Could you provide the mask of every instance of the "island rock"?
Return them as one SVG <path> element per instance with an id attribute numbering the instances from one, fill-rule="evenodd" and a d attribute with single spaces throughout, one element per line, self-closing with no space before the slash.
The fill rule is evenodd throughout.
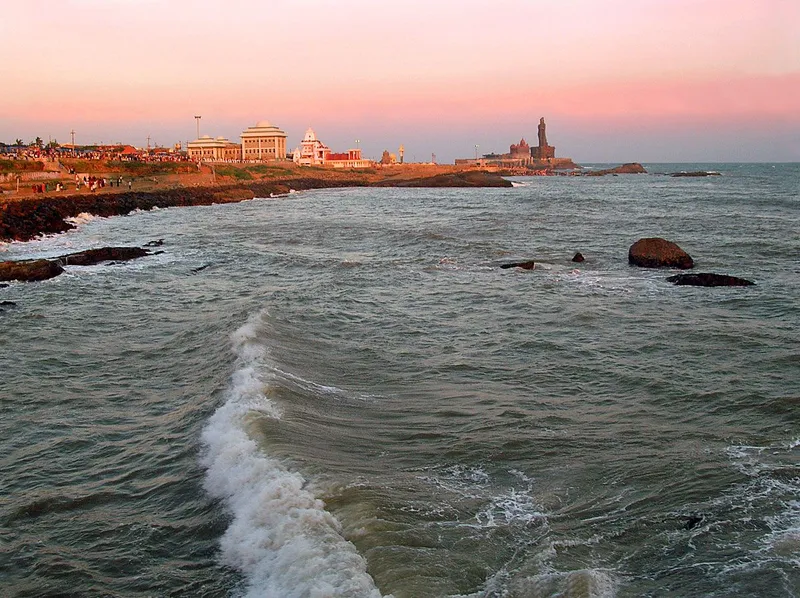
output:
<path id="1" fill-rule="evenodd" d="M 668 277 L 666 280 L 677 285 L 685 285 L 711 287 L 724 286 L 750 286 L 755 284 L 754 282 L 744 279 L 727 275 L 711 273 L 693 273 L 689 274 L 681 274 Z"/>
<path id="2" fill-rule="evenodd" d="M 505 269 L 515 268 L 519 268 L 529 270 L 535 269 L 535 263 L 533 260 L 529 260 L 530 261 L 508 263 L 500 265 L 500 268 Z"/>
<path id="3" fill-rule="evenodd" d="M 57 258 L 47 259 L 0 262 L 0 281 L 7 281 L 14 280 L 28 282 L 45 280 L 59 275 L 64 272 L 64 266 L 88 266 L 107 261 L 125 261 L 151 255 L 150 251 L 137 247 L 105 247 L 64 255 Z"/>
<path id="4" fill-rule="evenodd" d="M 125 261 L 142 257 L 151 254 L 148 250 L 137 247 L 107 247 L 105 248 L 93 249 L 71 254 L 64 255 L 58 258 L 65 265 L 76 265 L 83 266 L 94 265 L 104 261 Z"/>
<path id="5" fill-rule="evenodd" d="M 613 168 L 594 171 L 590 171 L 585 173 L 586 176 L 603 176 L 609 174 L 646 174 L 647 170 L 639 163 L 627 163 Z"/>
<path id="6" fill-rule="evenodd" d="M 26 282 L 40 281 L 49 279 L 59 275 L 64 271 L 63 268 L 57 261 L 44 259 L 37 260 L 11 261 L 0 262 L 0 280 L 7 281 L 15 280 Z"/>
<path id="7" fill-rule="evenodd" d="M 663 268 L 661 267 L 684 269 L 691 269 L 694 265 L 692 258 L 676 244 L 661 238 L 643 238 L 634 243 L 629 249 L 628 258 L 629 264 L 649 268 Z"/>

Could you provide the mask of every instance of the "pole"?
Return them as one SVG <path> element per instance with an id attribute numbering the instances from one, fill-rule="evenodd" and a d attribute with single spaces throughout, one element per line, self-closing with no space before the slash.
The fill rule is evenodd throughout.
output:
<path id="1" fill-rule="evenodd" d="M 195 120 L 196 118 L 197 130 L 197 139 L 201 138 L 200 137 L 200 128 L 199 130 L 201 116 L 199 115 L 194 116 Z"/>

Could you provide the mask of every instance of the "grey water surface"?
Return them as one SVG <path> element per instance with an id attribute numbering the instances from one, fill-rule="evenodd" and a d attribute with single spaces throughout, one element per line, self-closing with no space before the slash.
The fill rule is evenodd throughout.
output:
<path id="1" fill-rule="evenodd" d="M 109 219 L 81 216 L 78 229 L 55 237 L 0 246 L 0 260 L 50 256 L 106 245 L 139 245 L 163 237 L 163 253 L 123 264 L 71 267 L 59 278 L 0 289 L 0 299 L 17 303 L 0 310 L 0 593 L 4 596 L 310 596 L 481 597 L 798 596 L 800 590 L 800 166 L 796 164 L 646 165 L 651 175 L 518 178 L 510 189 L 336 189 L 217 206 L 158 210 Z M 669 285 L 664 279 L 675 271 L 630 268 L 626 250 L 638 237 L 671 239 L 694 257 L 696 269 L 752 279 L 753 287 L 701 288 Z M 658 173 L 716 169 L 722 176 L 676 179 Z M 535 270 L 501 269 L 503 262 L 535 259 Z M 580 250 L 587 262 L 569 261 Z"/>

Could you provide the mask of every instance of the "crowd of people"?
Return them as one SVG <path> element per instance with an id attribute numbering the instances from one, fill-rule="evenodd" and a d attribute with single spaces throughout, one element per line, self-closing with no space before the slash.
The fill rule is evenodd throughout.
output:
<path id="1" fill-rule="evenodd" d="M 1 159 L 17 160 L 57 161 L 61 158 L 75 158 L 79 159 L 152 163 L 165 162 L 188 162 L 192 160 L 185 153 L 158 148 L 153 150 L 140 150 L 127 146 L 123 149 L 117 146 L 78 149 L 74 150 L 61 147 L 48 147 L 5 145 L 0 145 L 0 155 Z"/>

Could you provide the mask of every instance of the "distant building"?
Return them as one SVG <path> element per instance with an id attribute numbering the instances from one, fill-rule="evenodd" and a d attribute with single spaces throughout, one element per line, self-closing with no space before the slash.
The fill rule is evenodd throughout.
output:
<path id="1" fill-rule="evenodd" d="M 317 137 L 313 129 L 309 128 L 306 132 L 300 146 L 293 151 L 293 161 L 299 165 L 310 166 L 325 166 L 335 168 L 367 168 L 373 166 L 373 161 L 363 158 L 361 149 L 351 149 L 343 153 L 335 153 Z"/>
<path id="2" fill-rule="evenodd" d="M 293 161 L 298 164 L 303 165 L 324 165 L 327 159 L 327 155 L 331 153 L 331 150 L 317 138 L 315 133 L 311 127 L 306 132 L 300 146 L 293 151 Z"/>
<path id="3" fill-rule="evenodd" d="M 258 122 L 255 126 L 249 127 L 241 133 L 241 159 L 248 161 L 270 161 L 286 159 L 286 133 L 268 121 L 264 120 Z"/>
<path id="4" fill-rule="evenodd" d="M 326 159 L 325 165 L 337 168 L 367 168 L 373 165 L 372 161 L 367 159 L 363 159 L 361 149 L 351 149 L 344 153 L 328 153 Z"/>
<path id="5" fill-rule="evenodd" d="M 187 147 L 189 158 L 196 161 L 232 161 L 241 159 L 242 151 L 242 146 L 220 136 L 215 138 L 205 135 L 196 140 L 188 142 Z"/>
<path id="6" fill-rule="evenodd" d="M 511 159 L 527 159 L 531 157 L 531 152 L 530 147 L 523 137 L 518 144 L 510 144 L 510 151 L 508 155 Z"/>
<path id="7" fill-rule="evenodd" d="M 501 168 L 523 168 L 536 170 L 541 169 L 567 169 L 577 167 L 570 158 L 555 158 L 555 147 L 549 144 L 546 137 L 546 126 L 543 116 L 538 123 L 538 146 L 530 147 L 523 137 L 518 144 L 511 144 L 507 154 L 499 154 L 493 153 L 485 154 L 480 158 L 462 158 L 454 160 L 456 165 L 485 167 L 489 166 Z"/>

